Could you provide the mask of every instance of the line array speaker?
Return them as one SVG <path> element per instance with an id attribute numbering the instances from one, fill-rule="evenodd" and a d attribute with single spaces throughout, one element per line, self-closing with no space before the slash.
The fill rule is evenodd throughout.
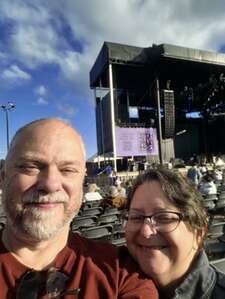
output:
<path id="1" fill-rule="evenodd" d="M 163 93 L 164 112 L 164 134 L 163 138 L 173 138 L 175 133 L 175 116 L 174 97 L 174 91 L 172 90 L 165 90 L 164 88 Z"/>

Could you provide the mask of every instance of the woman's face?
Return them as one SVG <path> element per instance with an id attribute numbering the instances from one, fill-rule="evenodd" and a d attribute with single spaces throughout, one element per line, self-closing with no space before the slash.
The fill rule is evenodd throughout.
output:
<path id="1" fill-rule="evenodd" d="M 131 254 L 138 263 L 143 272 L 154 279 L 159 285 L 164 284 L 166 285 L 182 277 L 188 269 L 198 249 L 198 244 L 196 234 L 189 228 L 187 223 L 181 221 L 175 230 L 166 233 L 159 232 L 151 226 L 148 221 L 144 221 L 142 225 L 137 229 L 129 230 L 129 224 L 126 225 L 126 234 L 127 246 Z M 131 202 L 129 213 L 132 213 L 140 215 L 150 215 L 162 211 L 169 211 L 180 212 L 167 198 L 163 192 L 158 181 L 152 181 L 150 182 L 146 182 L 138 187 Z"/>

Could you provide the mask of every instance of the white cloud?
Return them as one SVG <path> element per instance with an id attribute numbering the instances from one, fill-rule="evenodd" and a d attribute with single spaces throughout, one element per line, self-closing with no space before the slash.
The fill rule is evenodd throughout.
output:
<path id="1" fill-rule="evenodd" d="M 36 94 L 40 96 L 42 96 L 42 97 L 47 95 L 47 89 L 44 85 L 40 85 L 36 87 L 34 91 L 35 93 Z"/>
<path id="2" fill-rule="evenodd" d="M 6 53 L 0 51 L 0 58 L 1 64 L 2 62 L 7 60 L 7 56 Z"/>
<path id="3" fill-rule="evenodd" d="M 44 85 L 40 85 L 38 86 L 34 89 L 34 93 L 39 96 L 37 100 L 37 104 L 40 105 L 46 105 L 48 104 L 47 95 L 47 89 Z"/>
<path id="4" fill-rule="evenodd" d="M 13 58 L 29 68 L 37 68 L 46 64 L 55 64 L 60 71 L 59 76 L 72 83 L 77 92 L 84 93 L 89 91 L 89 72 L 104 41 L 109 41 L 145 47 L 160 43 L 169 43 L 208 50 L 217 50 L 224 44 L 225 18 L 225 0 L 173 0 L 169 1 L 161 0 L 116 0 L 112 1 L 98 0 L 59 0 L 39 1 L 33 2 L 26 0 L 1 0 L 0 20 L 9 19 L 13 21 L 15 26 L 13 32 L 9 35 L 8 50 Z M 66 21 L 72 33 L 70 38 L 80 43 L 82 49 L 81 53 L 72 47 L 71 42 L 63 32 L 63 25 Z"/>
<path id="5" fill-rule="evenodd" d="M 102 0 L 93 1 L 89 0 L 85 1 L 79 1 L 68 0 L 64 8 L 63 13 L 73 29 L 74 35 L 81 40 L 85 40 L 89 47 L 94 50 L 95 45 L 99 45 L 103 40 L 114 41 L 131 44 L 139 46 L 149 46 L 153 43 L 169 42 L 194 47 L 210 47 L 216 49 L 218 45 L 209 45 L 209 39 L 215 32 L 211 27 L 212 21 L 219 20 L 220 23 L 224 24 L 225 8 L 223 0 L 216 0 L 213 4 L 211 0 L 198 1 L 198 5 L 195 0 L 186 0 L 182 1 L 176 0 L 169 1 L 159 0 L 137 1 L 138 0 L 115 0 L 106 3 Z M 199 29 L 203 35 L 202 38 L 199 38 Z M 56 1 L 60 7 L 62 0 Z M 87 15 L 87 7 L 89 12 Z"/>
<path id="6" fill-rule="evenodd" d="M 39 5 L 33 5 L 31 1 L 21 0 L 1 0 L 1 3 L 0 18 L 5 19 L 12 19 L 18 22 L 29 23 L 35 23 L 39 25 L 44 23 L 49 19 L 48 10 L 46 10 L 43 6 Z"/>
<path id="7" fill-rule="evenodd" d="M 4 69 L 0 75 L 2 79 L 11 81 L 22 80 L 30 80 L 31 78 L 30 74 L 26 72 L 21 69 L 16 65 L 14 64 L 15 65 L 11 65 L 8 69 Z"/>
<path id="8" fill-rule="evenodd" d="M 225 23 L 225 9 L 224 0 L 217 0 L 213 2 L 210 0 L 202 0 L 198 1 L 192 0 L 173 0 L 169 1 L 159 0 L 116 0 L 112 1 L 96 0 L 97 1 L 88 0 L 84 1 L 80 0 L 75 1 L 71 0 L 60 0 L 54 3 L 54 9 L 61 12 L 68 23 L 73 33 L 74 38 L 83 44 L 83 53 L 65 52 L 60 62 L 60 67 L 65 77 L 73 81 L 76 87 L 85 90 L 89 90 L 89 72 L 99 52 L 104 41 L 109 41 L 146 47 L 150 46 L 154 43 L 168 43 L 209 50 L 215 50 L 219 49 L 224 40 L 223 36 Z M 53 0 L 50 5 L 53 7 Z M 64 9 L 60 10 L 63 4 Z"/>
<path id="9" fill-rule="evenodd" d="M 57 45 L 55 41 L 57 38 L 54 31 L 49 27 L 44 27 L 36 28 L 32 25 L 22 26 L 24 25 L 18 25 L 16 34 L 11 37 L 12 49 L 13 54 L 22 62 L 27 66 L 31 68 L 35 68 L 41 65 L 48 63 L 57 63 L 58 57 L 57 49 Z"/>
<path id="10" fill-rule="evenodd" d="M 72 123 L 70 119 L 59 116 L 56 116 L 56 118 L 65 122 L 70 125 L 72 125 Z"/>
<path id="11" fill-rule="evenodd" d="M 77 112 L 75 108 L 73 108 L 75 107 L 71 105 L 66 103 L 58 103 L 57 105 L 57 109 L 61 112 L 62 112 L 69 117 L 70 117 L 74 116 Z"/>
<path id="12" fill-rule="evenodd" d="M 41 97 L 39 97 L 37 101 L 37 104 L 40 105 L 47 105 L 48 103 L 48 102 L 45 98 Z"/>

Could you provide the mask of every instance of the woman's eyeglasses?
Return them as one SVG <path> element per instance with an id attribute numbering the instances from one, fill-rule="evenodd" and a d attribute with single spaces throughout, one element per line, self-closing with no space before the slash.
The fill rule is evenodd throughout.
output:
<path id="1" fill-rule="evenodd" d="M 182 214 L 178 212 L 170 211 L 161 211 L 163 212 L 158 212 L 151 215 L 143 215 L 136 213 L 132 212 L 128 213 L 124 216 L 124 224 L 126 228 L 127 231 L 136 231 L 140 229 L 142 225 L 146 222 L 150 225 L 152 226 L 152 228 L 159 232 L 166 233 L 174 231 L 178 226 L 181 221 L 184 218 Z"/>
<path id="2" fill-rule="evenodd" d="M 71 290 L 66 290 L 67 283 L 69 279 L 69 276 L 63 272 L 58 270 L 58 269 L 53 267 L 46 271 L 38 271 L 30 270 L 25 273 L 22 277 L 19 283 L 16 293 L 16 299 L 37 299 L 42 296 L 48 296 L 45 298 L 53 298 L 58 299 L 65 295 L 78 295 L 80 291 L 79 288 Z"/>

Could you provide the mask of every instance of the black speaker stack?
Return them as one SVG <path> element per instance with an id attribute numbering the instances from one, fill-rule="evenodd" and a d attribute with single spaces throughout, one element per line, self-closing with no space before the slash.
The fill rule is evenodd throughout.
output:
<path id="1" fill-rule="evenodd" d="M 173 138 L 175 134 L 175 115 L 174 96 L 174 91 L 172 90 L 168 90 L 164 89 L 162 92 L 164 109 L 164 113 L 163 130 L 163 138 L 165 139 L 169 138 Z"/>

